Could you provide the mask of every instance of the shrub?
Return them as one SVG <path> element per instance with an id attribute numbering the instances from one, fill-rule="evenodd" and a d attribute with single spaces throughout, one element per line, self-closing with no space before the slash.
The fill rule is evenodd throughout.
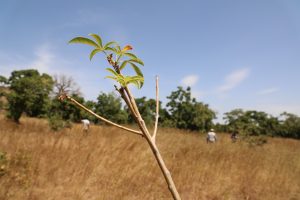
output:
<path id="1" fill-rule="evenodd" d="M 265 136 L 259 135 L 261 136 L 249 136 L 245 138 L 245 140 L 249 145 L 251 147 L 258 146 L 262 146 L 267 143 L 267 137 Z"/>
<path id="2" fill-rule="evenodd" d="M 57 115 L 53 115 L 48 118 L 48 122 L 51 129 L 51 130 L 56 131 L 58 131 L 64 128 L 71 128 L 72 126 L 72 124 L 70 120 L 64 121 L 61 117 Z"/>

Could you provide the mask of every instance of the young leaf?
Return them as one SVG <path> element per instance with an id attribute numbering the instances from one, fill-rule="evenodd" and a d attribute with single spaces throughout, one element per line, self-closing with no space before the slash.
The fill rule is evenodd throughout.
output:
<path id="1" fill-rule="evenodd" d="M 104 50 L 102 49 L 94 49 L 90 54 L 90 60 L 92 60 L 92 59 L 96 53 L 102 52 Z"/>
<path id="2" fill-rule="evenodd" d="M 113 44 L 118 44 L 116 42 L 112 41 L 110 42 L 109 42 L 106 44 L 105 45 L 103 48 L 105 49 L 103 50 L 107 50 L 107 48 L 111 46 Z"/>
<path id="3" fill-rule="evenodd" d="M 144 77 L 143 76 L 143 75 L 139 67 L 135 65 L 135 64 L 130 62 L 131 65 L 134 70 L 138 76 Z"/>
<path id="4" fill-rule="evenodd" d="M 112 69 L 111 68 L 107 68 L 105 69 L 113 74 L 113 75 L 118 76 L 119 74 Z"/>
<path id="5" fill-rule="evenodd" d="M 143 86 L 144 80 L 144 78 L 140 76 L 127 76 L 126 78 L 127 84 L 132 83 L 136 85 L 139 89 Z"/>
<path id="6" fill-rule="evenodd" d="M 87 38 L 81 37 L 76 37 L 74 38 L 68 42 L 71 43 L 76 43 L 85 44 L 98 48 L 100 47 L 92 40 Z"/>
<path id="7" fill-rule="evenodd" d="M 122 52 L 126 52 L 126 51 L 134 49 L 129 45 L 126 45 L 122 50 Z"/>
<path id="8" fill-rule="evenodd" d="M 103 47 L 103 49 L 107 51 L 111 51 L 116 53 L 118 51 L 114 48 L 110 47 L 105 47 L 107 48 Z"/>
<path id="9" fill-rule="evenodd" d="M 134 62 L 144 66 L 144 64 L 140 59 L 136 58 L 128 60 L 130 62 Z"/>
<path id="10" fill-rule="evenodd" d="M 137 56 L 133 55 L 135 54 L 129 53 L 125 53 L 123 54 L 133 59 L 137 59 Z"/>
<path id="11" fill-rule="evenodd" d="M 123 61 L 121 65 L 120 66 L 120 70 L 123 70 L 121 69 L 125 68 L 126 65 L 128 61 Z"/>
<path id="12" fill-rule="evenodd" d="M 89 34 L 89 36 L 91 36 L 96 40 L 100 47 L 102 47 L 102 41 L 100 36 L 96 34 L 91 34 L 93 33 Z"/>
<path id="13" fill-rule="evenodd" d="M 107 76 L 104 78 L 114 79 L 112 80 L 117 80 L 117 78 L 112 76 Z"/>

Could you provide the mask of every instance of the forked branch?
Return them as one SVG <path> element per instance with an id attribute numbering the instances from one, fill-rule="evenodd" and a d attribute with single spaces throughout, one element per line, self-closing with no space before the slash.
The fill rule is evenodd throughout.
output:
<path id="1" fill-rule="evenodd" d="M 143 136 L 142 132 L 140 131 L 134 130 L 120 125 L 110 121 L 111 120 L 108 120 L 95 113 L 81 104 L 73 98 L 65 94 L 61 94 L 58 98 L 62 101 L 66 99 L 70 101 L 74 104 L 81 108 L 82 109 L 93 115 L 99 119 L 111 125 L 115 126 L 119 128 L 135 134 Z"/>
<path id="2" fill-rule="evenodd" d="M 109 42 L 103 46 L 100 36 L 95 34 L 91 34 L 89 35 L 95 39 L 93 40 L 83 37 L 77 37 L 72 39 L 69 43 L 78 43 L 90 45 L 94 48 L 90 54 L 90 60 L 97 53 L 103 52 L 106 56 L 108 62 L 111 66 L 111 68 L 105 68 L 111 74 L 105 77 L 114 80 L 120 84 L 120 88 L 115 87 L 128 106 L 136 122 L 140 129 L 140 131 L 136 131 L 119 125 L 112 122 L 96 114 L 90 110 L 86 108 L 75 100 L 70 97 L 66 96 L 65 97 L 81 108 L 92 114 L 98 118 L 110 124 L 120 128 L 136 134 L 141 135 L 146 139 L 154 155 L 166 181 L 168 185 L 168 188 L 170 191 L 174 200 L 179 200 L 181 199 L 174 182 L 169 171 L 166 166 L 160 153 L 157 147 L 155 142 L 157 131 L 158 122 L 159 114 L 159 102 L 158 95 L 159 97 L 158 77 L 156 77 L 156 113 L 155 126 L 154 131 L 152 137 L 150 134 L 136 104 L 135 99 L 128 87 L 129 84 L 133 84 L 139 88 L 143 86 L 144 81 L 144 77 L 140 69 L 137 65 L 144 65 L 144 63 L 136 56 L 128 51 L 132 50 L 132 46 L 128 45 L 122 48 L 115 42 Z M 127 65 L 130 65 L 133 69 L 137 75 L 129 76 L 123 75 L 121 72 Z M 116 60 L 113 59 L 113 54 L 116 55 Z"/>

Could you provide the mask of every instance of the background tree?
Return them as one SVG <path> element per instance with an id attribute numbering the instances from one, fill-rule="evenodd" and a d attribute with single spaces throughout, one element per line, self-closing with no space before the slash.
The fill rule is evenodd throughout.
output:
<path id="1" fill-rule="evenodd" d="M 300 139 L 300 117 L 297 116 L 297 115 L 285 112 L 281 114 L 280 117 L 282 120 L 280 121 L 279 130 L 277 133 L 278 136 L 285 137 L 289 137 L 293 138 Z"/>
<path id="2" fill-rule="evenodd" d="M 105 118 L 112 121 L 122 124 L 128 123 L 127 122 L 128 114 L 122 109 L 123 105 L 122 107 L 121 97 L 120 99 L 116 94 L 112 92 L 107 94 L 102 92 L 101 92 L 97 98 L 97 101 L 95 105 L 95 112 L 100 114 Z M 99 122 L 99 120 L 96 121 Z"/>
<path id="3" fill-rule="evenodd" d="M 38 71 L 33 69 L 29 69 L 27 70 L 13 71 L 8 81 L 10 90 L 10 93 L 6 96 L 8 96 L 8 117 L 13 119 L 14 121 L 19 122 L 19 119 L 24 111 L 28 116 L 33 117 L 39 117 L 46 114 L 49 107 L 50 100 L 49 97 L 50 92 L 53 86 L 53 82 L 52 78 L 48 74 L 44 74 L 40 75 Z"/>
<path id="4" fill-rule="evenodd" d="M 5 77 L 0 75 L 0 110 L 4 109 L 5 107 L 6 101 L 7 103 L 6 97 L 5 97 L 8 91 L 8 88 L 6 87 L 8 83 L 8 79 Z"/>
<path id="5" fill-rule="evenodd" d="M 172 124 L 176 127 L 182 129 L 187 129 L 201 131 L 203 132 L 208 130 L 209 128 L 213 126 L 213 121 L 212 121 L 215 117 L 215 112 L 209 108 L 209 106 L 200 102 L 197 102 L 195 98 L 192 98 L 191 93 L 191 89 L 189 86 L 185 91 L 182 87 L 178 87 L 177 90 L 172 92 L 170 96 L 166 97 L 171 100 L 167 103 L 167 107 L 172 117 Z"/>
<path id="6" fill-rule="evenodd" d="M 48 118 L 52 118 L 55 117 L 58 119 L 59 119 L 76 122 L 80 122 L 83 117 L 82 116 L 83 111 L 71 103 L 67 101 L 60 102 L 58 98 L 54 98 L 51 103 L 48 114 Z M 84 104 L 85 99 L 77 94 L 72 94 L 71 97 L 75 99 L 79 102 L 83 104 Z"/>
<path id="7" fill-rule="evenodd" d="M 69 77 L 65 75 L 55 75 L 53 76 L 54 84 L 53 90 L 52 92 L 54 97 L 55 95 L 56 99 L 61 93 L 65 93 L 69 95 L 71 95 L 75 94 L 79 96 L 81 96 L 81 93 L 79 88 L 77 85 L 77 84 L 72 77 Z"/>
<path id="8" fill-rule="evenodd" d="M 86 44 L 93 47 L 93 49 L 90 54 L 90 59 L 92 59 L 94 55 L 101 52 L 105 55 L 107 60 L 111 67 L 105 69 L 112 74 L 106 77 L 114 80 L 119 84 L 114 86 L 128 107 L 134 117 L 137 124 L 141 131 L 139 131 L 124 127 L 109 120 L 93 112 L 66 94 L 62 94 L 60 97 L 61 101 L 66 99 L 72 102 L 79 107 L 105 122 L 112 125 L 135 134 L 142 135 L 146 140 L 149 145 L 165 179 L 169 189 L 174 199 L 179 200 L 181 199 L 170 173 L 165 164 L 156 144 L 157 125 L 159 114 L 159 107 L 158 95 L 159 91 L 158 82 L 158 76 L 156 79 L 156 113 L 155 126 L 153 134 L 150 134 L 138 108 L 135 99 L 127 85 L 133 84 L 139 88 L 143 87 L 144 78 L 140 68 L 136 65 L 144 65 L 142 61 L 135 55 L 127 51 L 133 50 L 129 44 L 122 48 L 115 42 L 108 42 L 107 44 L 103 45 L 101 37 L 96 34 L 89 34 L 93 39 L 93 40 L 83 37 L 77 37 L 72 39 L 69 43 L 77 43 Z M 135 75 L 123 75 L 123 69 L 129 64 L 135 72 Z"/>
<path id="9" fill-rule="evenodd" d="M 241 109 L 236 109 L 224 114 L 225 116 L 224 118 L 226 122 L 226 130 L 229 132 L 237 131 L 241 133 L 242 135 L 247 136 L 251 136 L 266 135 L 275 136 L 279 133 L 280 129 L 280 124 L 278 118 L 272 116 L 267 114 L 267 113 L 260 111 L 250 110 L 252 111 L 244 111 Z"/>
<path id="10" fill-rule="evenodd" d="M 5 77 L 1 75 L 0 76 L 0 87 L 3 87 L 7 85 L 8 83 L 8 79 Z"/>

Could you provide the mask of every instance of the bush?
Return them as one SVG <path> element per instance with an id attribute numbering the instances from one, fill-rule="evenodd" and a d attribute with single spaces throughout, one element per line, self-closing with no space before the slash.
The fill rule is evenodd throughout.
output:
<path id="1" fill-rule="evenodd" d="M 261 136 L 249 136 L 245 138 L 245 140 L 249 145 L 251 147 L 258 146 L 262 146 L 267 143 L 267 137 L 265 136 L 259 135 Z"/>
<path id="2" fill-rule="evenodd" d="M 64 121 L 61 117 L 57 115 L 54 115 L 50 117 L 49 116 L 48 121 L 49 125 L 51 129 L 51 130 L 56 131 L 58 131 L 64 128 L 71 128 L 72 126 L 72 124 L 70 120 Z"/>

